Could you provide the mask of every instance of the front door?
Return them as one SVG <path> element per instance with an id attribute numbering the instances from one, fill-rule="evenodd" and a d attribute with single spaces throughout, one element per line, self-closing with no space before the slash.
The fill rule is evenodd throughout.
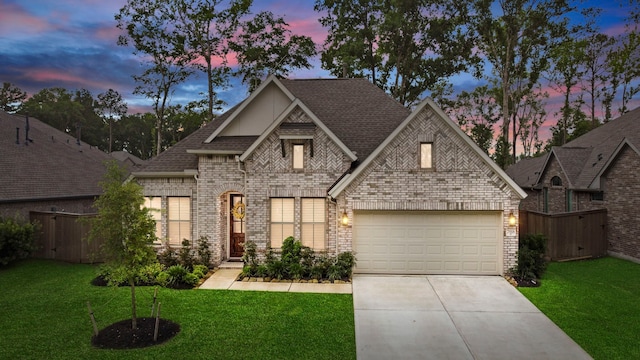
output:
<path id="1" fill-rule="evenodd" d="M 245 211 L 244 196 L 240 194 L 230 194 L 230 257 L 233 258 L 241 257 L 245 251 L 243 246 L 245 238 Z"/>

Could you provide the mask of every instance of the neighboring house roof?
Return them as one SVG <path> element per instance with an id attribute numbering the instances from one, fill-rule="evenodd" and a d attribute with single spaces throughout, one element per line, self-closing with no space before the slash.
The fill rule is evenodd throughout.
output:
<path id="1" fill-rule="evenodd" d="M 125 151 L 115 151 L 110 153 L 112 157 L 121 162 L 130 168 L 134 168 L 143 166 L 145 164 L 145 160 L 143 160 L 136 156 Z"/>
<path id="2" fill-rule="evenodd" d="M 197 170 L 198 154 L 243 154 L 256 145 L 269 129 L 273 128 L 282 121 L 282 113 L 290 113 L 296 105 L 303 109 L 317 125 L 325 129 L 329 136 L 354 160 L 364 161 L 393 131 L 411 112 L 366 79 L 323 79 L 283 80 L 270 76 L 259 88 L 246 99 L 214 120 L 154 158 L 150 159 L 143 169 L 134 173 L 136 177 L 175 176 L 192 176 Z M 279 111 L 268 124 L 262 127 L 257 126 L 256 133 L 239 136 L 227 136 L 225 132 L 246 111 L 253 101 L 259 101 L 260 95 L 275 88 L 280 90 L 281 97 L 287 99 L 288 104 Z"/>
<path id="3" fill-rule="evenodd" d="M 623 141 L 636 148 L 640 147 L 640 107 L 625 114 L 600 126 L 560 147 L 555 147 L 536 171 L 534 167 L 537 163 L 519 165 L 523 160 L 509 168 L 507 172 L 519 185 L 527 187 L 532 185 L 523 182 L 530 178 L 532 170 L 538 173 L 537 183 L 548 163 L 551 156 L 555 156 L 570 183 L 569 188 L 581 190 L 598 189 L 600 185 L 599 178 L 611 163 L 611 159 L 617 154 Z"/>
<path id="4" fill-rule="evenodd" d="M 99 149 L 82 142 L 78 143 L 76 138 L 58 130 L 34 118 L 29 118 L 28 142 L 26 129 L 27 117 L 20 115 L 12 115 L 0 110 L 0 202 L 13 202 L 52 199 L 93 197 L 103 193 L 99 184 L 106 169 L 103 162 L 114 159 Z"/>
<path id="5" fill-rule="evenodd" d="M 540 176 L 540 171 L 546 162 L 549 155 L 547 155 L 531 158 L 521 160 L 507 168 L 505 172 L 520 186 L 527 189 L 534 187 L 537 183 Z"/>

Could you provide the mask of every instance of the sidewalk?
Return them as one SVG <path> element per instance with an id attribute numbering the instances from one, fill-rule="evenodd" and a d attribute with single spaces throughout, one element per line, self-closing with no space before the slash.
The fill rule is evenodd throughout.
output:
<path id="1" fill-rule="evenodd" d="M 223 269 L 219 269 L 200 286 L 199 289 L 233 290 L 254 291 L 292 292 L 317 293 L 352 294 L 352 283 L 342 284 L 327 284 L 305 283 L 279 282 L 275 283 L 267 282 L 248 282 L 236 281 L 237 277 L 241 273 L 241 269 Z"/>

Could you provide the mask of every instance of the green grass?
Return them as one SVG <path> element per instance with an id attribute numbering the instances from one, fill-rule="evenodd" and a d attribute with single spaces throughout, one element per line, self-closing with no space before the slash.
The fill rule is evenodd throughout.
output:
<path id="1" fill-rule="evenodd" d="M 640 359 L 640 264 L 614 258 L 603 258 L 594 260 L 559 263 L 550 263 L 543 277 L 540 288 L 518 288 L 523 294 L 595 359 Z"/>
<path id="2" fill-rule="evenodd" d="M 180 290 L 160 289 L 161 317 L 177 322 L 182 328 L 176 337 L 161 345 L 135 350 L 105 350 L 93 348 L 91 344 L 92 328 L 86 303 L 90 301 L 100 329 L 119 320 L 130 318 L 130 288 L 108 288 L 91 286 L 90 281 L 96 274 L 96 268 L 89 265 L 74 265 L 44 260 L 28 260 L 10 268 L 0 270 L 0 359 L 218 359 L 356 359 L 352 295 L 200 290 Z M 138 303 L 138 316 L 150 316 L 153 291 L 152 287 L 137 287 Z"/>

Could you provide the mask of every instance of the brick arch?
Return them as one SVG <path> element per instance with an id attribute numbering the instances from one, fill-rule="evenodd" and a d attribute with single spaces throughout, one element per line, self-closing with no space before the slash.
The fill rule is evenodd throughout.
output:
<path id="1" fill-rule="evenodd" d="M 221 196 L 226 193 L 230 192 L 234 192 L 245 193 L 245 188 L 242 184 L 238 183 L 224 183 L 216 186 L 212 189 L 213 194 L 216 194 L 217 197 Z"/>

